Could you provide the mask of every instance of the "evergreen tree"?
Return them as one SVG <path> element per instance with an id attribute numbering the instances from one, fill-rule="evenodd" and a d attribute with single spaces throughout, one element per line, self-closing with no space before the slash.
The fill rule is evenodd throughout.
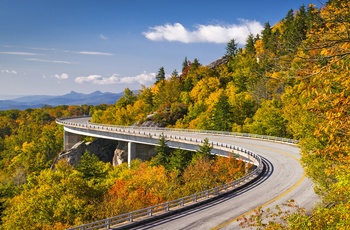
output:
<path id="1" fill-rule="evenodd" d="M 236 39 L 232 39 L 227 43 L 226 48 L 226 53 L 225 55 L 230 58 L 235 57 L 238 51 L 238 46 L 235 40 Z"/>
<path id="2" fill-rule="evenodd" d="M 195 156 L 193 157 L 192 162 L 194 162 L 198 160 L 200 158 L 204 157 L 208 157 L 210 159 L 214 159 L 215 157 L 215 155 L 212 155 L 211 152 L 213 148 L 210 144 L 208 138 L 205 138 L 203 142 L 203 145 L 199 146 L 199 148 L 196 152 Z"/>
<path id="3" fill-rule="evenodd" d="M 105 169 L 105 163 L 99 160 L 97 156 L 86 151 L 81 158 L 81 160 L 77 166 L 76 165 L 76 170 L 81 172 L 83 174 L 83 178 L 88 179 L 94 179 L 103 178 L 107 175 L 107 171 Z"/>
<path id="4" fill-rule="evenodd" d="M 171 76 L 176 78 L 180 76 L 179 75 L 176 69 L 172 72 L 172 75 Z"/>
<path id="5" fill-rule="evenodd" d="M 211 129 L 215 130 L 226 131 L 231 131 L 232 125 L 231 123 L 232 119 L 232 114 L 230 110 L 230 106 L 228 102 L 228 98 L 224 93 L 220 93 L 219 99 L 215 104 L 212 112 L 211 123 Z"/>
<path id="6" fill-rule="evenodd" d="M 184 72 L 188 66 L 188 61 L 186 56 L 182 64 L 182 72 Z"/>
<path id="7" fill-rule="evenodd" d="M 271 49 L 272 32 L 272 29 L 269 23 L 270 22 L 268 22 L 264 24 L 264 28 L 262 32 L 262 38 L 263 48 L 266 50 Z"/>
<path id="8" fill-rule="evenodd" d="M 191 65 L 191 69 L 196 69 L 201 65 L 198 59 L 196 57 L 193 61 L 193 63 Z"/>
<path id="9" fill-rule="evenodd" d="M 254 54 L 255 52 L 255 42 L 253 34 L 249 34 L 249 35 L 246 41 L 245 49 L 247 53 L 249 53 Z"/>
<path id="10" fill-rule="evenodd" d="M 165 80 L 165 72 L 164 67 L 160 67 L 158 71 L 158 74 L 156 76 L 156 83 L 158 83 L 164 80 Z"/>
<path id="11" fill-rule="evenodd" d="M 153 164 L 158 166 L 161 165 L 165 167 L 167 169 L 169 169 L 170 153 L 171 153 L 170 149 L 167 144 L 167 139 L 166 141 L 165 137 L 163 133 L 159 140 L 159 143 L 156 147 L 155 145 L 155 150 L 157 154 L 152 160 L 152 162 Z"/>

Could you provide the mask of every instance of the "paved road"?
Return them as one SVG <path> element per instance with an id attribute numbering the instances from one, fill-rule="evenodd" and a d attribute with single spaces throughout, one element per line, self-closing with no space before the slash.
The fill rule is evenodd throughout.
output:
<path id="1" fill-rule="evenodd" d="M 239 224 L 236 219 L 243 214 L 250 214 L 252 210 L 260 206 L 267 208 L 273 208 L 275 205 L 283 203 L 292 198 L 301 206 L 310 210 L 318 199 L 313 190 L 312 182 L 304 176 L 304 172 L 299 162 L 299 148 L 293 145 L 279 143 L 245 138 L 237 138 L 226 136 L 192 133 L 181 133 L 181 135 L 200 139 L 209 138 L 210 141 L 233 144 L 251 150 L 263 157 L 267 169 L 264 175 L 257 182 L 241 191 L 233 193 L 229 195 L 205 205 L 159 220 L 155 221 L 144 226 L 140 226 L 134 229 L 165 229 L 170 230 L 201 229 L 240 229 Z M 75 120 L 75 122 L 86 122 L 86 120 Z M 179 135 L 176 131 L 174 134 Z"/>
<path id="2" fill-rule="evenodd" d="M 212 140 L 231 143 L 251 150 L 260 155 L 264 158 L 268 169 L 264 176 L 255 184 L 242 191 L 235 193 L 201 207 L 151 223 L 145 226 L 139 227 L 136 229 L 160 229 L 175 230 L 212 229 L 240 229 L 239 224 L 236 220 L 239 216 L 252 210 L 260 206 L 273 208 L 278 204 L 285 202 L 290 199 L 295 199 L 300 206 L 310 209 L 318 198 L 313 191 L 312 182 L 303 176 L 303 170 L 298 161 L 299 157 L 299 148 L 289 145 L 263 141 L 238 138 L 222 137 L 214 136 L 208 138 Z"/>

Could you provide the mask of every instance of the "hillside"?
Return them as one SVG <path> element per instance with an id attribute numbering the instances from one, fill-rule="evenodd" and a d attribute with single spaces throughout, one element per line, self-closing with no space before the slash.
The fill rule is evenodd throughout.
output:
<path id="1" fill-rule="evenodd" d="M 350 34 L 350 1 L 329 0 L 320 10 L 313 5 L 302 6 L 297 10 L 289 10 L 281 21 L 274 25 L 266 23 L 261 34 L 250 34 L 244 47 L 238 47 L 234 39 L 227 44 L 225 58 L 208 66 L 202 65 L 199 60 L 183 60 L 181 72 L 174 71 L 170 78 L 166 78 L 164 67 L 160 68 L 154 84 L 149 87 L 144 87 L 136 93 L 127 88 L 119 95 L 114 95 L 113 102 L 108 105 L 72 105 L 52 107 L 46 106 L 37 109 L 0 111 L 0 195 L 1 229 L 17 229 L 25 225 L 29 229 L 66 229 L 72 226 L 129 211 L 129 207 L 140 208 L 185 195 L 189 191 L 199 190 L 227 175 L 230 181 L 245 166 L 229 159 L 220 159 L 219 164 L 214 163 L 207 155 L 211 145 L 203 145 L 207 151 L 195 154 L 176 150 L 170 153 L 165 138 L 161 138 L 157 150 L 158 155 L 150 162 L 134 161 L 130 167 L 126 164 L 117 167 L 104 163 L 87 153 L 76 168 L 62 161 L 51 171 L 50 166 L 62 148 L 63 128 L 54 123 L 57 117 L 77 116 L 87 114 L 92 115 L 92 122 L 121 125 L 136 125 L 148 120 L 166 127 L 245 132 L 298 139 L 301 152 L 300 162 L 304 169 L 306 176 L 314 182 L 316 192 L 322 200 L 311 213 L 307 213 L 292 201 L 277 210 L 264 213 L 260 210 L 256 211 L 257 218 L 246 218 L 248 227 L 266 229 L 350 229 L 350 150 L 349 146 L 350 132 Z M 96 92 L 90 96 L 72 92 L 57 98 L 47 97 L 20 98 L 12 103 L 39 105 L 50 103 L 66 104 L 90 103 L 99 97 L 103 98 L 103 93 Z M 102 99 L 99 103 L 108 103 Z"/>
<path id="2" fill-rule="evenodd" d="M 349 210 L 350 204 L 350 153 L 349 149 L 350 129 L 349 113 L 350 109 L 350 40 L 349 35 L 350 1 L 330 0 L 320 10 L 313 5 L 302 6 L 296 11 L 290 9 L 282 20 L 275 25 L 265 24 L 261 34 L 248 36 L 244 47 L 239 47 L 233 38 L 227 45 L 225 56 L 227 60 L 208 66 L 201 65 L 198 59 L 190 61 L 185 58 L 181 73 L 174 71 L 170 79 L 164 79 L 164 68 L 159 69 L 156 83 L 148 88 L 144 87 L 137 95 L 125 94 L 115 105 L 92 115 L 94 122 L 129 125 L 149 120 L 167 127 L 244 132 L 293 138 L 300 140 L 301 160 L 307 175 L 315 184 L 315 190 L 327 206 L 322 206 L 313 213 L 313 217 L 297 217 L 309 229 L 328 229 L 349 228 L 350 224 Z"/>

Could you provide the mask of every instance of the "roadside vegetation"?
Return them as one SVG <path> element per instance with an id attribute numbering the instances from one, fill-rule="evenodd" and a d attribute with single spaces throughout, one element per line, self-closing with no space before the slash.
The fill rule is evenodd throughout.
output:
<path id="1" fill-rule="evenodd" d="M 1 229 L 19 229 L 23 227 L 35 229 L 61 229 L 93 220 L 129 211 L 131 206 L 139 208 L 154 204 L 208 188 L 243 175 L 244 167 L 243 162 L 228 158 L 212 158 L 205 150 L 193 154 L 179 150 L 171 150 L 167 148 L 165 139 L 161 139 L 157 151 L 158 155 L 149 162 L 134 161 L 129 169 L 126 164 L 116 168 L 99 161 L 89 153 L 85 154 L 81 163 L 75 168 L 63 162 L 59 163 L 54 171 L 50 169 L 51 164 L 62 148 L 63 130 L 54 122 L 57 117 L 90 114 L 94 122 L 122 125 L 140 124 L 147 121 L 166 127 L 245 132 L 299 139 L 302 157 L 301 161 L 308 177 L 312 179 L 322 202 L 310 215 L 292 201 L 285 205 L 293 209 L 270 210 L 266 213 L 259 209 L 256 214 L 243 220 L 242 227 L 268 229 L 350 229 L 350 160 L 349 153 L 350 125 L 349 115 L 350 107 L 350 34 L 350 1 L 330 0 L 320 9 L 311 5 L 287 12 L 285 18 L 275 25 L 266 23 L 261 34 L 249 36 L 244 47 L 238 47 L 233 38 L 226 46 L 225 63 L 214 67 L 204 66 L 196 59 L 191 61 L 184 58 L 180 72 L 174 70 L 170 78 L 166 78 L 164 67 L 159 68 L 155 83 L 149 87 L 144 86 L 136 94 L 125 88 L 124 95 L 114 105 L 45 107 L 38 109 L 0 111 L 0 193 Z"/>

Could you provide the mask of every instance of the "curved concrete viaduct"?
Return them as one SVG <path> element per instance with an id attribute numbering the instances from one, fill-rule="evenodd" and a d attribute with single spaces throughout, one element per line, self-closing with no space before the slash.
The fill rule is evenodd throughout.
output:
<path id="1" fill-rule="evenodd" d="M 290 199 L 294 199 L 301 206 L 310 210 L 318 199 L 313 190 L 313 185 L 311 181 L 305 177 L 303 169 L 299 162 L 299 148 L 292 144 L 288 144 L 275 141 L 271 141 L 241 137 L 237 137 L 213 133 L 186 132 L 179 130 L 166 129 L 152 130 L 147 130 L 151 135 L 147 138 L 141 133 L 146 131 L 144 129 L 135 127 L 120 127 L 120 130 L 113 130 L 114 126 L 97 125 L 93 128 L 88 123 L 89 118 L 73 118 L 75 119 L 59 120 L 56 123 L 64 125 L 65 137 L 69 138 L 69 133 L 90 136 L 115 139 L 138 143 L 157 144 L 162 133 L 166 134 L 167 137 L 182 136 L 183 140 L 167 142 L 170 146 L 175 148 L 180 147 L 192 150 L 198 146 L 193 144 L 193 140 L 197 140 L 200 146 L 200 140 L 207 138 L 212 142 L 217 145 L 217 154 L 226 154 L 220 151 L 220 145 L 233 145 L 250 150 L 259 155 L 263 158 L 266 169 L 259 179 L 243 189 L 230 194 L 198 207 L 145 224 L 137 227 L 137 229 L 240 229 L 236 220 L 240 216 L 249 214 L 258 207 L 269 208 L 273 208 L 277 205 L 285 202 Z M 130 144 L 129 157 L 133 158 L 132 148 L 132 144 Z M 245 160 L 250 161 L 254 161 L 249 155 L 245 155 Z M 152 135 L 158 135 L 158 138 L 151 138 Z M 70 143 L 66 139 L 66 148 Z M 186 143 L 187 139 L 192 144 Z"/>

